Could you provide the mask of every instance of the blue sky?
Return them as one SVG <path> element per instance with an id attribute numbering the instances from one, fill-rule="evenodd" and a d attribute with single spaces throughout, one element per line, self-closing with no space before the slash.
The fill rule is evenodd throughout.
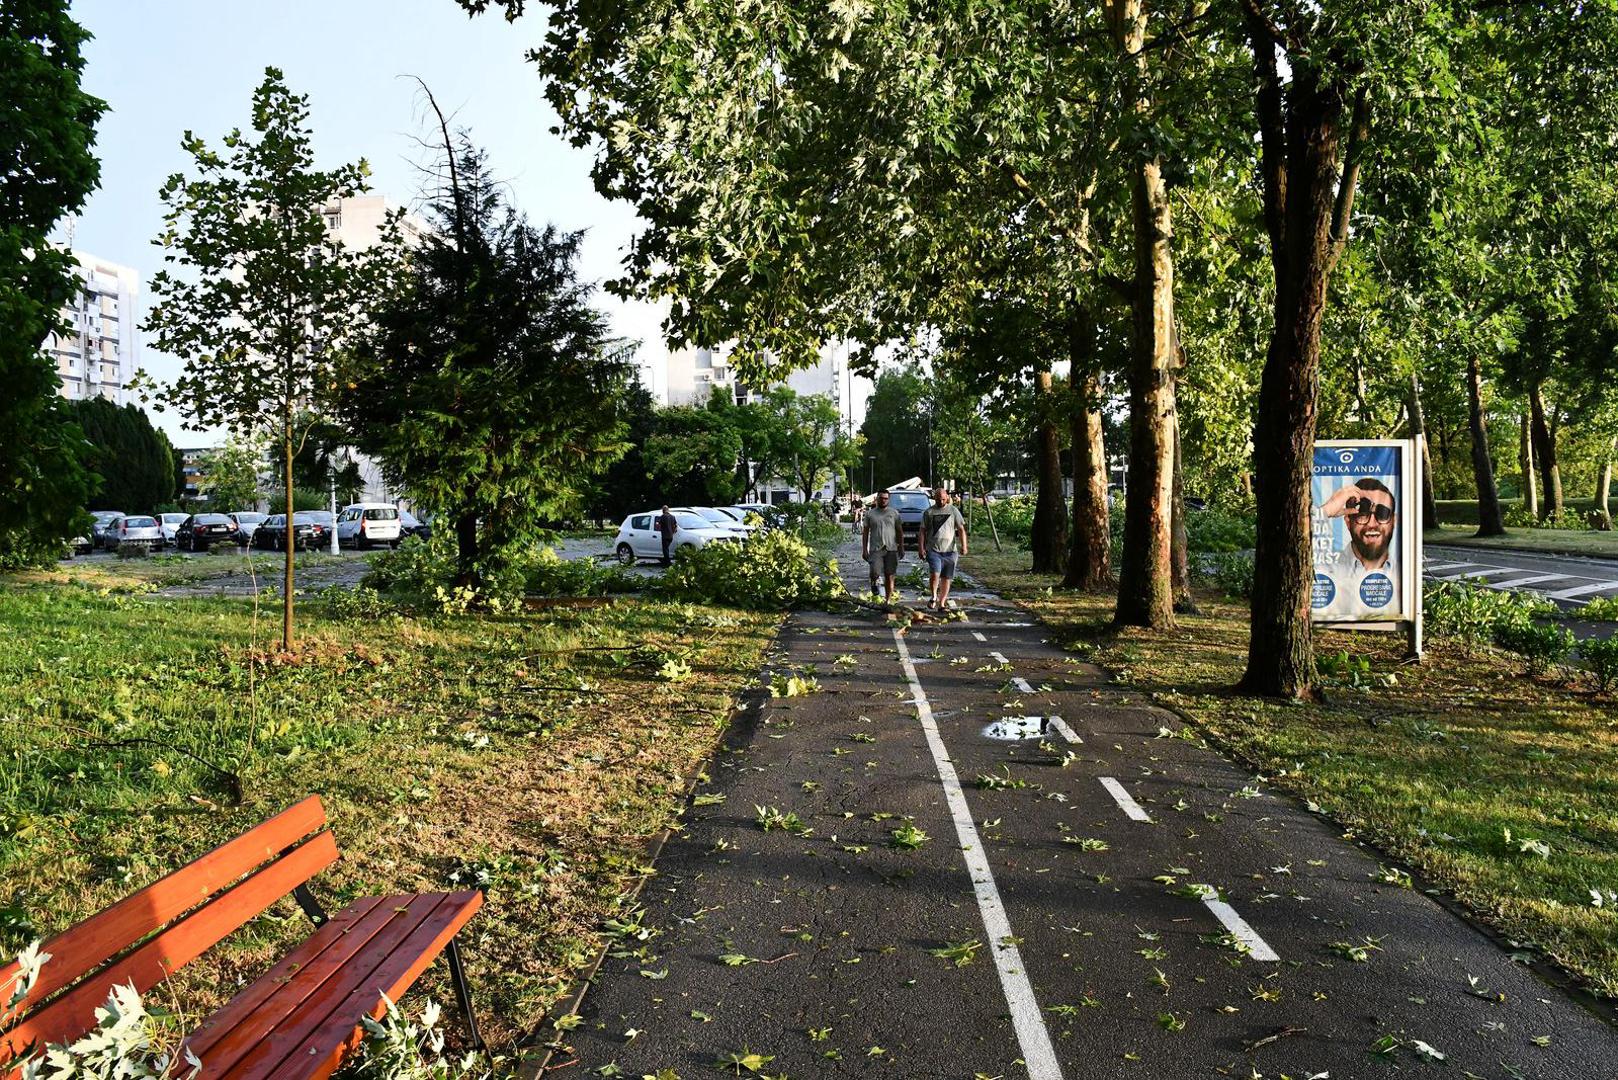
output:
<path id="1" fill-rule="evenodd" d="M 587 231 L 580 270 L 596 282 L 615 274 L 637 222 L 630 207 L 598 197 L 589 181 L 591 154 L 548 132 L 555 118 L 543 100 L 541 80 L 522 54 L 543 33 L 542 8 L 511 25 L 495 14 L 469 19 L 453 0 L 75 0 L 72 13 L 97 38 L 87 47 L 86 88 L 110 105 L 97 133 L 102 180 L 76 224 L 75 247 L 141 271 L 144 283 L 161 265 L 160 251 L 150 243 L 162 223 L 158 190 L 168 175 L 188 165 L 178 143 L 187 129 L 214 143 L 233 127 L 247 127 L 250 95 L 268 65 L 282 68 L 292 89 L 309 95 L 315 146 L 320 164 L 327 167 L 364 157 L 371 165 L 373 190 L 398 203 L 409 204 L 417 191 L 415 135 L 423 131 L 423 102 L 411 74 L 425 79 L 445 109 L 489 152 L 491 164 L 532 219 Z M 600 297 L 618 335 L 642 340 L 642 363 L 663 356 L 655 308 Z M 160 379 L 177 371 L 178 363 L 147 349 L 141 362 Z M 181 419 L 170 412 L 154 419 L 184 444 L 208 436 L 180 432 Z"/>

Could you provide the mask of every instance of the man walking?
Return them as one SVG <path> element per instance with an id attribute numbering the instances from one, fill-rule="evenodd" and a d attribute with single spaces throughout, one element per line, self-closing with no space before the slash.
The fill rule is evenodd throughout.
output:
<path id="1" fill-rule="evenodd" d="M 876 494 L 876 504 L 863 514 L 862 543 L 862 557 L 867 561 L 870 575 L 870 589 L 873 596 L 877 593 L 879 576 L 883 582 L 885 602 L 891 604 L 894 600 L 896 572 L 899 559 L 903 552 L 903 529 L 898 511 L 889 506 L 889 491 L 883 490 Z"/>
<path id="2" fill-rule="evenodd" d="M 957 555 L 967 555 L 968 541 L 966 523 L 959 509 L 952 504 L 949 492 L 941 486 L 934 491 L 934 502 L 923 514 L 918 535 L 919 551 L 929 564 L 931 597 L 927 607 L 943 610 L 949 603 L 948 596 L 956 570 Z"/>
<path id="3" fill-rule="evenodd" d="M 678 522 L 667 505 L 663 505 L 661 511 L 654 523 L 654 527 L 660 536 L 662 552 L 661 565 L 666 568 L 671 565 L 670 549 L 678 528 Z"/>

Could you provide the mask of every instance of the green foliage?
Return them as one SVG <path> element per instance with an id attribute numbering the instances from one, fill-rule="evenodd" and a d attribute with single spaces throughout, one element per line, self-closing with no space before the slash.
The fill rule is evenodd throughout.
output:
<path id="1" fill-rule="evenodd" d="M 822 551 L 833 547 L 846 538 L 847 534 L 843 527 L 827 515 L 821 504 L 810 502 L 791 502 L 780 504 L 776 508 L 780 514 L 783 529 L 791 532 L 808 545 Z"/>
<path id="2" fill-rule="evenodd" d="M 1004 540 L 1024 550 L 1030 548 L 1036 502 L 1034 496 L 1016 495 L 993 502 L 992 509 L 996 527 Z"/>
<path id="3" fill-rule="evenodd" d="M 256 507 L 260 497 L 260 454 L 251 442 L 231 440 L 205 453 L 197 464 L 202 474 L 198 491 L 207 497 L 211 506 L 223 512 Z M 279 505 L 284 507 L 284 496 Z"/>
<path id="4" fill-rule="evenodd" d="M 1560 612 L 1553 603 L 1530 594 L 1491 589 L 1455 582 L 1436 581 L 1425 584 L 1423 592 L 1423 612 L 1426 632 L 1436 637 L 1450 638 L 1474 644 L 1487 644 L 1497 641 L 1499 627 L 1527 625 L 1535 619 L 1555 617 Z"/>
<path id="5" fill-rule="evenodd" d="M 440 1026 L 441 1010 L 436 1001 L 428 1001 L 416 1019 L 408 1018 L 394 1002 L 384 997 L 386 1011 L 379 1021 L 362 1015 L 365 1036 L 356 1054 L 344 1064 L 338 1074 L 341 1080 L 483 1080 L 491 1075 L 490 1061 L 472 1051 L 455 1060 L 445 1057 L 445 1032 Z"/>
<path id="6" fill-rule="evenodd" d="M 508 550 L 500 573 L 487 580 L 481 590 L 472 589 L 461 595 L 455 593 L 458 564 L 456 540 L 439 529 L 426 541 L 410 537 L 398 549 L 375 554 L 362 587 L 440 603 L 444 597 L 458 597 L 452 605 L 463 610 L 484 601 L 508 608 L 525 596 L 599 596 L 640 590 L 647 580 L 615 566 L 604 566 L 588 558 L 563 560 L 552 548 L 535 544 L 523 550 Z"/>
<path id="7" fill-rule="evenodd" d="M 329 510 L 331 501 L 330 494 L 327 490 L 293 487 L 293 511 L 322 510 Z M 276 488 L 268 492 L 267 501 L 271 513 L 280 513 L 286 504 L 284 489 Z M 222 509 L 235 509 L 239 507 L 222 508 Z"/>
<path id="8" fill-rule="evenodd" d="M 737 542 L 712 542 L 699 549 L 681 551 L 656 588 L 672 598 L 758 610 L 785 610 L 821 604 L 844 593 L 835 561 L 822 558 L 801 537 L 785 529 L 755 533 Z"/>
<path id="9" fill-rule="evenodd" d="M 368 570 L 362 581 L 363 585 L 381 592 L 420 596 L 431 595 L 436 588 L 453 583 L 456 569 L 456 545 L 453 537 L 446 534 L 446 530 L 434 529 L 429 540 L 423 541 L 417 537 L 407 538 L 397 549 L 380 552 L 372 556 Z"/>
<path id="10" fill-rule="evenodd" d="M 148 1010 L 134 984 L 114 985 L 104 1003 L 94 1011 L 94 1025 L 85 1034 L 70 1043 L 49 1045 L 41 1056 L 23 1064 L 22 1075 L 29 1080 L 98 1080 L 115 1076 L 125 1080 L 186 1080 L 201 1069 L 201 1062 L 187 1049 L 181 1058 L 163 1049 L 161 1019 Z"/>
<path id="11" fill-rule="evenodd" d="M 1209 580 L 1230 597 L 1246 599 L 1251 597 L 1254 579 L 1254 557 L 1251 551 L 1229 551 L 1207 555 L 1198 560 L 1200 575 Z"/>
<path id="12" fill-rule="evenodd" d="M 1188 549 L 1191 553 L 1224 553 L 1253 550 L 1256 542 L 1256 524 L 1251 514 L 1234 513 L 1215 508 L 1202 510 L 1188 510 L 1186 514 Z"/>
<path id="13" fill-rule="evenodd" d="M 639 591 L 648 580 L 615 565 L 603 565 L 588 557 L 564 561 L 551 547 L 542 547 L 531 557 L 523 561 L 526 591 L 530 595 L 584 597 Z"/>
<path id="14" fill-rule="evenodd" d="M 1599 691 L 1606 692 L 1618 684 L 1618 636 L 1599 639 L 1586 639 L 1579 643 L 1579 654 L 1594 674 Z"/>
<path id="15" fill-rule="evenodd" d="M 333 619 L 342 622 L 364 622 L 383 618 L 395 613 L 395 609 L 375 588 L 365 585 L 350 587 L 338 585 L 320 590 L 319 596 L 326 601 L 326 614 Z"/>
<path id="16" fill-rule="evenodd" d="M 93 499 L 96 506 L 133 513 L 149 513 L 175 496 L 173 449 L 166 435 L 154 427 L 144 411 L 132 404 L 121 407 L 100 396 L 65 402 L 65 411 L 94 448 L 88 463 L 100 486 Z"/>
<path id="17" fill-rule="evenodd" d="M 1544 673 L 1552 667 L 1565 662 L 1576 641 L 1571 631 L 1564 627 L 1527 620 L 1501 622 L 1494 627 L 1494 643 L 1523 658 L 1530 673 Z"/>
<path id="18" fill-rule="evenodd" d="M 930 481 L 932 456 L 930 415 L 932 406 L 930 382 L 917 365 L 886 368 L 877 373 L 872 392 L 867 401 L 865 418 L 860 431 L 865 443 L 865 455 L 875 460 L 860 462 L 855 471 L 861 487 L 875 485 L 874 490 L 913 477 Z"/>
<path id="19" fill-rule="evenodd" d="M 7 7 L 0 17 L 0 101 L 6 102 L 0 124 L 0 328 L 0 544 L 0 572 L 56 560 L 62 539 L 85 528 L 84 507 L 94 484 L 84 465 L 88 447 L 63 407 L 55 364 L 40 350 L 50 332 L 63 331 L 59 311 L 80 289 L 72 254 L 47 243 L 52 229 L 64 214 L 78 211 L 99 180 L 99 163 L 91 150 L 105 103 L 83 91 L 80 82 L 88 33 L 70 17 L 67 0 L 35 0 Z"/>
<path id="20" fill-rule="evenodd" d="M 464 139 L 445 149 L 444 187 L 428 193 L 430 229 L 411 247 L 395 226 L 384 245 L 392 279 L 373 313 L 374 326 L 357 347 L 339 407 L 358 445 L 379 458 L 390 478 L 439 515 L 446 536 L 458 541 L 456 583 L 490 595 L 509 593 L 515 562 L 532 552 L 548 526 L 580 512 L 592 483 L 623 451 L 618 403 L 631 377 L 628 347 L 609 339 L 605 317 L 592 306 L 593 287 L 577 277 L 581 234 L 536 227 L 510 202 L 482 154 Z M 463 533 L 453 525 L 471 518 L 478 527 Z"/>
<path id="21" fill-rule="evenodd" d="M 643 451 L 648 475 L 655 481 L 655 496 L 643 505 L 627 507 L 626 513 L 656 505 L 726 505 L 741 499 L 746 482 L 736 469 L 742 453 L 742 439 L 732 419 L 731 410 L 720 401 L 721 395 L 716 392 L 714 402 L 707 406 L 678 406 L 661 410 L 656 415 L 653 433 L 648 436 Z"/>
<path id="22" fill-rule="evenodd" d="M 1609 621 L 1618 622 L 1618 597 L 1598 597 L 1583 605 L 1577 612 L 1578 618 L 1595 621 Z"/>
<path id="23" fill-rule="evenodd" d="M 1316 671 L 1325 680 L 1360 691 L 1395 686 L 1398 678 L 1391 673 L 1377 674 L 1373 672 L 1369 656 L 1351 654 L 1343 649 L 1336 654 L 1316 654 Z"/>

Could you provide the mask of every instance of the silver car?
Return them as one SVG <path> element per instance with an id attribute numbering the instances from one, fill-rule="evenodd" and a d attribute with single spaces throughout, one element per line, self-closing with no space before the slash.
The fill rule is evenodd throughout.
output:
<path id="1" fill-rule="evenodd" d="M 131 516 L 125 515 L 115 519 L 108 524 L 105 530 L 104 546 L 109 550 L 117 550 L 125 546 L 137 546 L 149 549 L 163 546 L 163 532 L 158 520 L 150 516 Z"/>

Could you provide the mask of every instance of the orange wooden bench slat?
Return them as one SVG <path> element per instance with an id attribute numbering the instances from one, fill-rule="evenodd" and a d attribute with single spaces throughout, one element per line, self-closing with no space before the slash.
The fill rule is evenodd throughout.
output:
<path id="1" fill-rule="evenodd" d="M 249 831 L 47 941 L 41 949 L 52 957 L 41 969 L 38 981 L 18 1011 L 23 1011 L 69 985 L 191 908 L 325 825 L 325 812 L 318 796 L 310 796 Z M 19 969 L 15 963 L 0 969 L 0 989 L 8 988 Z"/>
<path id="2" fill-rule="evenodd" d="M 382 906 L 387 898 L 374 897 L 361 900 L 330 919 L 276 965 L 199 1024 L 185 1039 L 186 1046 L 212 1066 L 221 1059 L 216 1046 L 240 1033 L 250 1034 L 267 1022 L 272 1025 L 282 998 L 291 998 L 292 982 L 308 979 L 310 971 L 321 971 L 341 964 L 352 951 L 350 944 L 357 939 L 364 942 L 391 917 Z M 288 1011 L 296 1005 L 296 1000 L 287 1000 L 283 1008 Z"/>
<path id="3" fill-rule="evenodd" d="M 221 1080 L 264 1080 L 269 1077 L 296 1077 L 302 1080 L 320 1080 L 333 1072 L 344 1054 L 358 1044 L 362 1036 L 361 1015 L 379 1016 L 384 1012 L 383 995 L 396 1002 L 483 904 L 481 892 L 410 896 L 399 916 L 372 938 L 334 976 L 323 981 L 298 1007 L 224 1073 Z"/>
<path id="4" fill-rule="evenodd" d="M 145 992 L 337 860 L 338 853 L 332 833 L 324 831 L 215 898 L 92 977 L 34 1011 L 0 1036 L 0 1062 L 16 1056 L 33 1044 L 41 1046 L 78 1037 L 94 1025 L 94 1009 L 102 1004 L 114 985 L 133 982 L 138 991 Z"/>

